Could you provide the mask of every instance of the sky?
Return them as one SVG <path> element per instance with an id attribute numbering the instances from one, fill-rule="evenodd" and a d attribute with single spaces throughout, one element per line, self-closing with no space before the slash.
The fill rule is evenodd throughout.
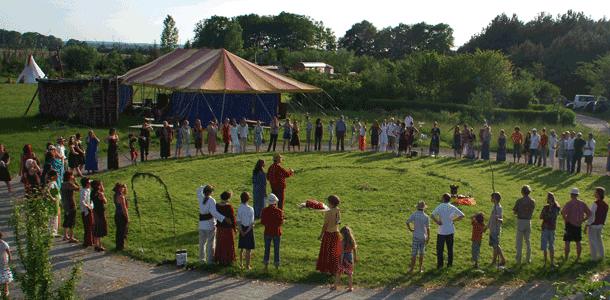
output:
<path id="1" fill-rule="evenodd" d="M 197 22 L 215 15 L 230 17 L 253 13 L 260 15 L 277 15 L 283 11 L 308 16 L 332 29 L 338 39 L 354 24 L 366 20 L 379 29 L 400 24 L 414 24 L 422 22 L 429 24 L 446 23 L 453 28 L 456 48 L 467 42 L 472 36 L 480 32 L 498 15 L 505 13 L 509 16 L 516 14 L 521 21 L 526 22 L 535 18 L 541 11 L 555 16 L 566 13 L 570 9 L 581 12 L 595 20 L 604 18 L 610 7 L 610 2 L 584 0 L 578 1 L 550 0 L 528 1 L 519 0 L 509 1 L 450 1 L 446 0 L 424 1 L 399 1 L 381 0 L 371 1 L 317 0 L 298 1 L 288 0 L 264 0 L 252 1 L 210 0 L 206 1 L 188 0 L 172 1 L 150 0 L 106 0 L 102 1 L 82 0 L 30 0 L 10 1 L 6 0 L 0 6 L 0 28 L 24 33 L 30 31 L 46 35 L 53 35 L 65 41 L 71 38 L 83 41 L 101 41 L 131 43 L 159 43 L 165 17 L 170 14 L 176 22 L 179 31 L 180 45 L 194 37 L 194 29 Z"/>

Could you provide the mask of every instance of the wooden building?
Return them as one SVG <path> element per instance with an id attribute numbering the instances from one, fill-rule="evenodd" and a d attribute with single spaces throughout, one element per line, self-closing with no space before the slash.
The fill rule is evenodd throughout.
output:
<path id="1" fill-rule="evenodd" d="M 54 80 L 44 79 L 38 79 L 39 109 L 41 114 L 49 116 L 66 121 L 70 119 L 71 121 L 95 127 L 100 127 L 117 126 L 119 122 L 119 80 L 116 77 L 112 78 L 67 79 Z"/>

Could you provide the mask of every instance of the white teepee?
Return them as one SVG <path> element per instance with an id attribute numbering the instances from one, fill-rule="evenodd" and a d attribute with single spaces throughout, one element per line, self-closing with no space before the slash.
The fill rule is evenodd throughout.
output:
<path id="1" fill-rule="evenodd" d="M 27 83 L 25 84 L 37 83 L 35 78 L 44 78 L 46 75 L 40 68 L 35 61 L 32 55 L 30 55 L 26 62 L 25 66 L 22 72 L 18 78 L 16 83 Z"/>

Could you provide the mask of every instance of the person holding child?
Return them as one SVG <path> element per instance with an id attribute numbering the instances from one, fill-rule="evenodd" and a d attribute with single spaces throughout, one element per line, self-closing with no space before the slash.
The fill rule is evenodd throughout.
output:
<path id="1" fill-rule="evenodd" d="M 277 207 L 279 200 L 273 193 L 268 195 L 267 202 L 270 205 L 262 209 L 261 216 L 261 225 L 265 226 L 264 235 L 264 243 L 265 247 L 263 263 L 265 266 L 264 270 L 267 271 L 270 260 L 270 253 L 271 241 L 274 245 L 274 264 L 279 271 L 280 259 L 280 247 L 282 234 L 281 227 L 284 221 L 282 210 Z"/>
<path id="2" fill-rule="evenodd" d="M 482 240 L 482 234 L 486 231 L 485 222 L 485 214 L 482 212 L 478 212 L 478 213 L 470 217 L 471 221 L 472 229 L 472 234 L 471 238 L 472 244 L 471 250 L 472 256 L 472 261 L 474 261 L 474 270 L 479 268 L 480 251 Z"/>
<path id="3" fill-rule="evenodd" d="M 10 269 L 10 265 L 12 258 L 9 245 L 3 240 L 3 234 L 4 233 L 0 232 L 0 282 L 3 286 L 2 295 L 8 297 L 9 293 L 8 284 L 13 281 L 12 273 Z"/>
<path id="4" fill-rule="evenodd" d="M 491 194 L 491 201 L 493 205 L 488 223 L 487 228 L 490 232 L 489 240 L 489 244 L 493 249 L 493 259 L 490 265 L 494 265 L 498 262 L 499 265 L 503 265 L 507 262 L 504 257 L 502 249 L 500 246 L 500 236 L 501 228 L 503 221 L 503 209 L 500 203 L 501 195 L 498 191 Z M 501 259 L 501 261 L 497 261 Z"/>
<path id="5" fill-rule="evenodd" d="M 603 187 L 597 187 L 594 194 L 596 201 L 591 204 L 591 216 L 587 221 L 583 232 L 588 235 L 589 246 L 592 260 L 597 261 L 598 257 L 602 262 L 605 258 L 605 251 L 602 236 L 602 231 L 607 217 L 608 209 L 608 203 L 604 200 L 605 190 Z"/>
<path id="6" fill-rule="evenodd" d="M 340 202 L 339 196 L 334 195 L 328 196 L 328 202 L 330 210 L 326 212 L 321 233 L 317 239 L 322 241 L 320 248 L 316 269 L 323 273 L 327 273 L 334 274 L 338 273 L 340 262 L 341 248 L 341 244 L 338 226 L 341 222 L 341 214 L 338 206 Z"/>
<path id="7" fill-rule="evenodd" d="M 216 237 L 216 247 L 214 257 L 214 261 L 222 265 L 228 265 L 237 261 L 235 252 L 234 235 L 237 233 L 235 213 L 232 205 L 228 203 L 231 199 L 233 194 L 231 191 L 226 191 L 221 194 L 221 202 L 216 204 L 216 211 L 232 222 L 223 222 L 218 219 L 216 225 L 218 229 Z"/>
<path id="8" fill-rule="evenodd" d="M 447 266 L 452 268 L 453 260 L 453 249 L 454 235 L 456 231 L 455 228 L 454 223 L 462 219 L 464 216 L 463 212 L 449 203 L 451 199 L 450 194 L 446 193 L 442 195 L 441 204 L 437 206 L 431 214 L 431 219 L 439 226 L 437 238 L 437 268 L 443 267 L 444 263 L 444 259 L 443 255 L 445 242 L 447 244 L 448 260 Z"/>
<path id="9" fill-rule="evenodd" d="M 330 288 L 337 291 L 338 284 L 342 275 L 348 275 L 348 291 L 353 291 L 353 275 L 354 265 L 357 261 L 357 245 L 351 228 L 345 225 L 340 231 L 342 237 L 341 244 L 341 252 L 339 260 L 340 264 L 336 275 L 334 285 Z"/>
<path id="10" fill-rule="evenodd" d="M 428 207 L 423 200 L 420 200 L 415 207 L 417 209 L 408 219 L 406 223 L 407 227 L 413 234 L 412 242 L 411 265 L 410 269 L 407 273 L 412 273 L 415 265 L 417 255 L 419 252 L 419 273 L 423 272 L 422 266 L 423 264 L 423 257 L 425 253 L 425 246 L 428 244 L 430 236 L 430 218 L 423 212 Z M 414 228 L 411 228 L 410 223 L 414 223 Z"/>
<path id="11" fill-rule="evenodd" d="M 242 268 L 244 267 L 243 262 L 243 253 L 246 249 L 246 269 L 251 269 L 250 265 L 251 255 L 251 250 L 256 248 L 255 244 L 254 229 L 254 211 L 252 207 L 247 204 L 250 200 L 250 196 L 248 192 L 244 192 L 240 195 L 241 203 L 238 209 L 236 220 L 238 229 L 240 234 L 239 237 L 238 248 L 241 249 L 240 254 L 240 264 Z"/>
<path id="12" fill-rule="evenodd" d="M 549 252 L 550 258 L 550 266 L 554 268 L 558 267 L 558 265 L 554 263 L 554 243 L 555 239 L 556 219 L 559 214 L 560 210 L 560 206 L 555 199 L 555 195 L 551 192 L 548 192 L 546 200 L 548 205 L 544 206 L 540 214 L 540 219 L 544 220 L 542 221 L 541 239 L 541 249 L 544 255 L 544 265 L 546 268 L 547 256 L 547 247 Z"/>

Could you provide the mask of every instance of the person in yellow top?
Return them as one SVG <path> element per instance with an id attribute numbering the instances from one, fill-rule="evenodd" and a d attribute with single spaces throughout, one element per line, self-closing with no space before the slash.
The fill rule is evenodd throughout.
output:
<path id="1" fill-rule="evenodd" d="M 341 243 L 338 225 L 341 225 L 341 214 L 338 206 L 340 202 L 339 196 L 334 195 L 328 196 L 328 203 L 331 209 L 326 212 L 322 232 L 317 239 L 322 240 L 318 259 L 316 269 L 323 273 L 337 274 L 340 261 L 341 249 Z"/>
<path id="2" fill-rule="evenodd" d="M 517 126 L 515 127 L 515 131 L 511 136 L 511 138 L 514 144 L 513 155 L 513 162 L 515 162 L 519 163 L 521 156 L 521 149 L 524 138 L 522 133 L 520 132 L 520 128 L 521 127 Z"/>

